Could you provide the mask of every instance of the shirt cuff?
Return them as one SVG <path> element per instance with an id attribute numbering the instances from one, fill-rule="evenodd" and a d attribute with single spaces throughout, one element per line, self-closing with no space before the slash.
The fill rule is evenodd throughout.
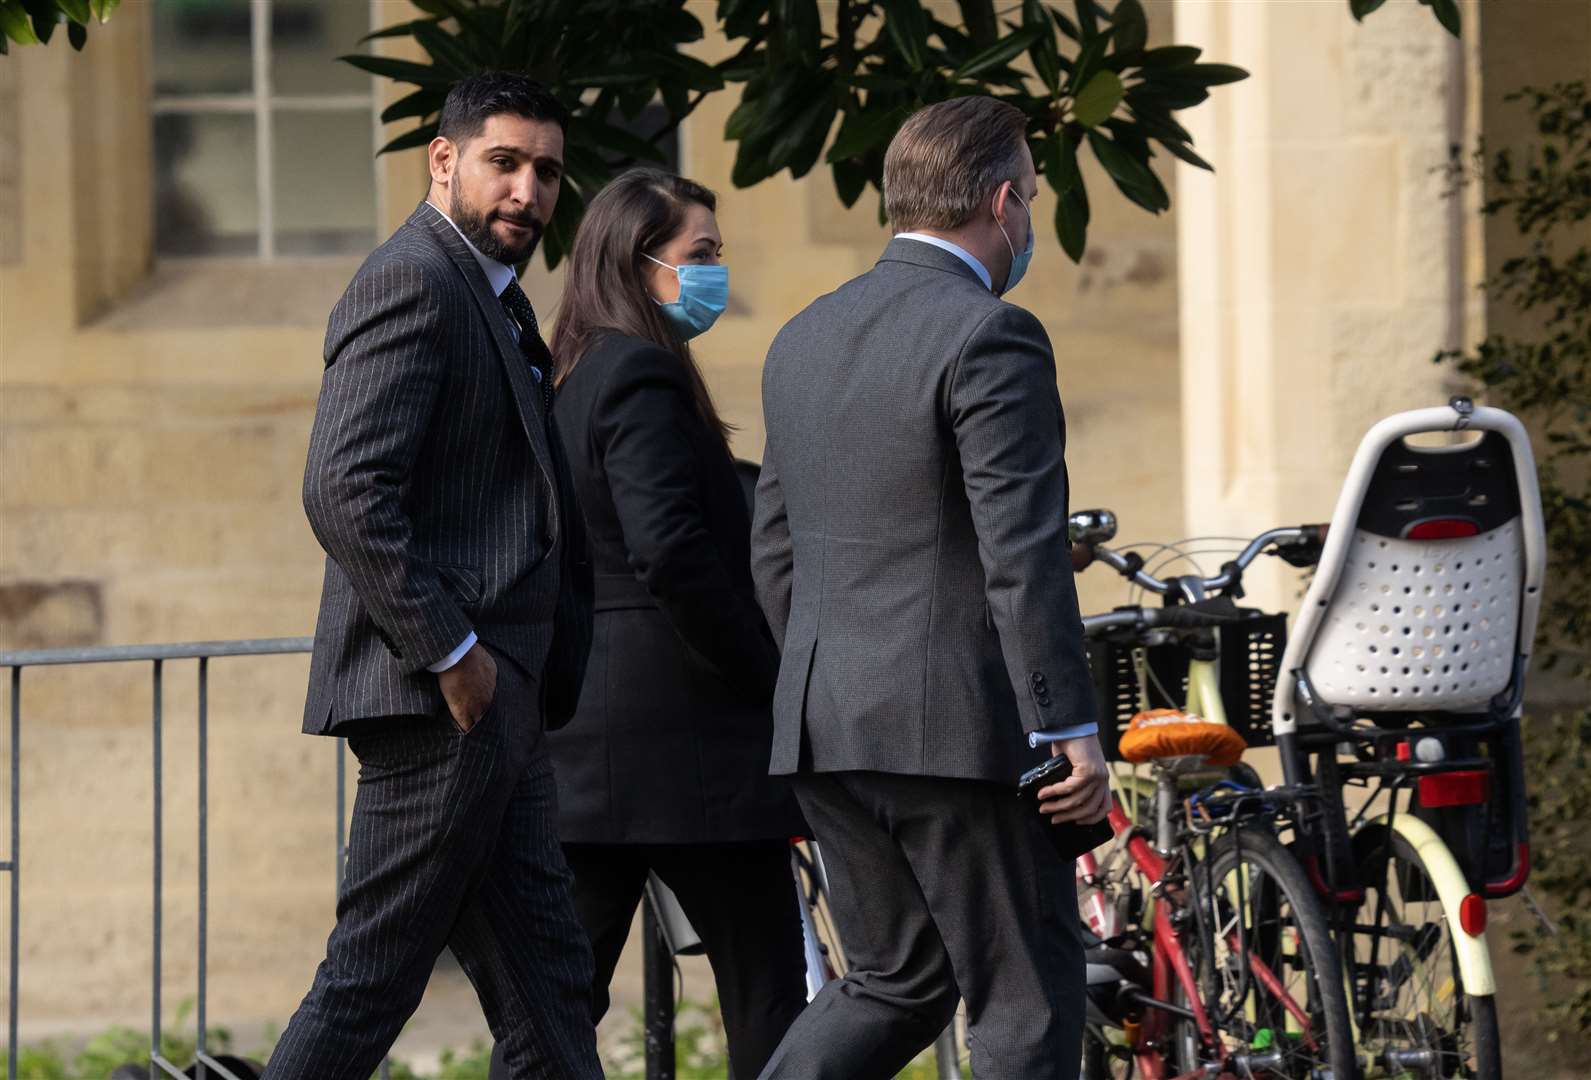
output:
<path id="1" fill-rule="evenodd" d="M 1066 740 L 1098 734 L 1099 726 L 1095 721 L 1065 727 L 1044 729 L 1044 734 L 1047 738 Z"/>
<path id="2" fill-rule="evenodd" d="M 472 630 L 467 636 L 455 649 L 442 659 L 428 666 L 430 672 L 439 674 L 455 666 L 477 642 L 477 634 Z"/>

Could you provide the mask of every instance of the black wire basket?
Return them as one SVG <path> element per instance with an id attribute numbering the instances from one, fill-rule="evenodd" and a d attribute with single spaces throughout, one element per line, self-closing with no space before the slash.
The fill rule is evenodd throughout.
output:
<path id="1" fill-rule="evenodd" d="M 1101 720 L 1101 737 L 1107 759 L 1119 760 L 1118 740 L 1140 708 L 1180 708 L 1186 696 L 1189 655 L 1186 647 L 1174 642 L 1146 647 L 1097 639 L 1088 642 L 1089 658 Z M 1274 744 L 1271 728 L 1271 703 L 1286 643 L 1286 615 L 1237 608 L 1244 617 L 1219 628 L 1219 684 L 1228 722 L 1252 746 Z M 1142 677 L 1134 655 L 1141 651 L 1146 655 Z"/>

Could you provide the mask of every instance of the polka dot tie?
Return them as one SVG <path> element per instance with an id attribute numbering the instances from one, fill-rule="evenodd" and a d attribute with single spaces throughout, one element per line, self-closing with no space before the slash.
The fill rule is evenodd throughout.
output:
<path id="1" fill-rule="evenodd" d="M 522 353 L 539 374 L 539 383 L 546 415 L 550 417 L 553 397 L 552 374 L 550 370 L 537 363 L 536 353 L 530 346 L 531 338 L 539 338 L 539 327 L 532 305 L 517 280 L 511 280 L 499 297 L 505 309 L 520 329 L 519 342 Z"/>

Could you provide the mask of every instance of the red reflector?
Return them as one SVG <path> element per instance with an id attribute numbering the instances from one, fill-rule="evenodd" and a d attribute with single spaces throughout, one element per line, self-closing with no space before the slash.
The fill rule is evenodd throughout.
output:
<path id="1" fill-rule="evenodd" d="M 1473 937 L 1478 936 L 1485 931 L 1487 920 L 1487 908 L 1485 900 L 1479 894 L 1469 894 L 1464 897 L 1460 906 L 1460 924 L 1465 933 Z"/>
<path id="2" fill-rule="evenodd" d="M 1406 538 L 1420 540 L 1430 540 L 1469 537 L 1478 535 L 1479 530 L 1476 522 L 1466 519 L 1434 519 L 1416 523 L 1406 532 Z"/>
<path id="3" fill-rule="evenodd" d="M 1428 808 L 1474 805 L 1488 801 L 1488 774 L 1481 770 L 1465 770 L 1420 777 L 1419 783 L 1419 799 L 1422 806 Z"/>
<path id="4" fill-rule="evenodd" d="M 1395 753 L 1396 759 L 1400 762 L 1409 762 L 1412 758 L 1412 750 L 1407 740 L 1397 743 L 1395 749 Z"/>

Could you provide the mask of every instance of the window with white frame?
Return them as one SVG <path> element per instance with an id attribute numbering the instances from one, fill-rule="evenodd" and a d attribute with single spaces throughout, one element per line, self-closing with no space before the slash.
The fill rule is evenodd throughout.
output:
<path id="1" fill-rule="evenodd" d="M 374 79 L 335 57 L 362 49 L 358 42 L 371 28 L 371 6 L 364 0 L 153 0 L 151 5 L 155 190 L 155 247 L 157 256 L 239 255 L 263 258 L 358 254 L 375 243 L 377 128 Z"/>

